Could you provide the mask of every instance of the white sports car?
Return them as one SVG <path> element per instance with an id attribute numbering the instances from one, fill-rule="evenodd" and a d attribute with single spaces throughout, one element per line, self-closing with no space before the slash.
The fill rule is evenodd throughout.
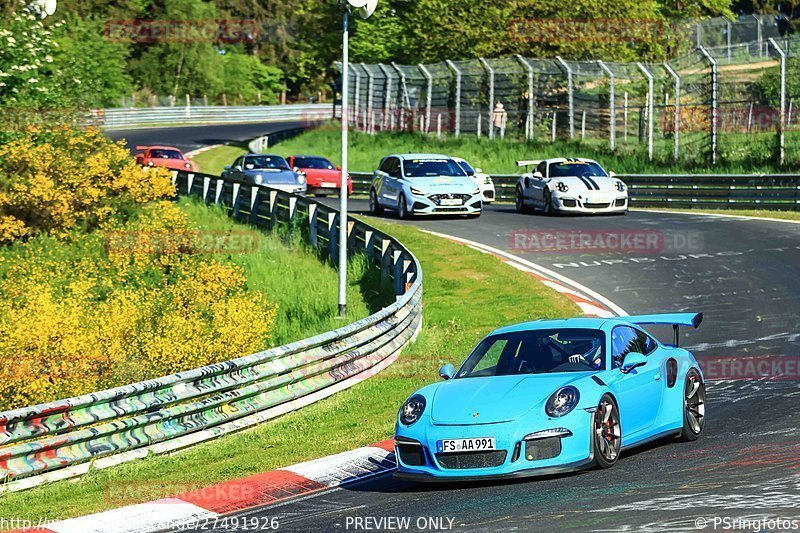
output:
<path id="1" fill-rule="evenodd" d="M 544 160 L 529 160 L 517 161 L 517 166 L 532 166 L 533 170 L 520 176 L 516 184 L 515 197 L 516 212 L 523 212 L 533 209 L 540 209 L 547 214 L 558 212 L 593 213 L 599 214 L 610 213 L 627 213 L 629 200 L 627 187 L 623 181 L 615 177 L 614 173 L 608 173 L 594 160 L 579 158 L 555 158 Z"/>
<path id="2" fill-rule="evenodd" d="M 481 168 L 474 168 L 465 160 L 461 158 L 455 157 L 453 159 L 464 171 L 471 180 L 480 188 L 483 198 L 483 203 L 486 204 L 493 202 L 495 199 L 495 186 L 491 177 L 487 174 L 483 172 Z"/>

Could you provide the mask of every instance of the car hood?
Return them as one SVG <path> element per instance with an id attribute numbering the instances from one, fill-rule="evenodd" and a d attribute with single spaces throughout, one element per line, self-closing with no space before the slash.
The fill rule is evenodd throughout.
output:
<path id="1" fill-rule="evenodd" d="M 253 177 L 260 174 L 265 183 L 295 184 L 298 183 L 294 172 L 290 170 L 261 169 L 263 170 L 245 170 L 244 173 L 246 176 Z"/>
<path id="2" fill-rule="evenodd" d="M 475 188 L 475 184 L 469 177 L 463 176 L 441 176 L 437 177 L 423 177 L 406 179 L 405 181 L 415 188 L 425 191 L 428 194 L 453 193 L 461 193 L 470 194 Z"/>
<path id="3" fill-rule="evenodd" d="M 431 421 L 437 425 L 465 425 L 499 423 L 515 420 L 534 408 L 541 407 L 557 389 L 592 374 L 588 372 L 570 372 L 564 373 L 466 378 L 450 380 L 438 383 L 431 399 Z"/>
<path id="4" fill-rule="evenodd" d="M 552 187 L 559 182 L 566 184 L 569 188 L 569 192 L 590 193 L 612 193 L 616 194 L 620 191 L 616 191 L 615 184 L 618 180 L 610 177 L 584 177 L 568 176 L 568 177 L 551 178 Z"/>
<path id="5" fill-rule="evenodd" d="M 319 169 L 301 168 L 302 171 L 305 172 L 308 177 L 313 177 L 323 179 L 327 181 L 332 181 L 340 178 L 341 174 L 341 170 L 329 169 Z"/>

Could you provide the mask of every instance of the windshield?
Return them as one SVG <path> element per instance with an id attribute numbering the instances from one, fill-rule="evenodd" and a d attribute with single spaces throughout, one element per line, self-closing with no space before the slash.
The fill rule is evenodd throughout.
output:
<path id="1" fill-rule="evenodd" d="M 334 165 L 327 159 L 320 157 L 297 157 L 293 160 L 295 166 L 299 168 L 316 169 L 327 169 L 334 170 Z"/>
<path id="2" fill-rule="evenodd" d="M 465 173 L 469 176 L 471 176 L 475 175 L 475 170 L 465 161 L 459 161 L 458 164 Z"/>
<path id="3" fill-rule="evenodd" d="M 493 335 L 484 339 L 473 351 L 456 374 L 456 378 L 564 372 L 593 371 L 605 369 L 604 333 L 598 330 L 586 329 L 550 329 L 515 332 Z"/>
<path id="4" fill-rule="evenodd" d="M 403 173 L 406 178 L 444 176 L 465 176 L 465 173 L 459 165 L 451 159 L 429 159 L 425 160 L 407 160 L 403 161 Z"/>
<path id="5" fill-rule="evenodd" d="M 572 176 L 583 177 L 607 177 L 606 172 L 597 163 L 591 162 L 564 162 L 551 164 L 549 169 L 550 177 L 568 177 Z"/>
<path id="6" fill-rule="evenodd" d="M 258 170 L 268 169 L 289 170 L 288 165 L 284 158 L 277 156 L 256 156 L 244 158 L 244 170 L 251 170 L 260 169 Z"/>
<path id="7" fill-rule="evenodd" d="M 149 157 L 153 158 L 168 159 L 183 159 L 182 155 L 179 151 L 175 150 L 155 149 L 154 150 L 150 150 Z"/>

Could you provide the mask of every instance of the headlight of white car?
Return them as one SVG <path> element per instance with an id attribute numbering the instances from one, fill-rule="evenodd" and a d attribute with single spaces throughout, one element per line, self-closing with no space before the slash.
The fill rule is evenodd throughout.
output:
<path id="1" fill-rule="evenodd" d="M 620 192 L 621 192 L 625 191 L 626 187 L 624 183 L 623 182 L 618 180 L 615 184 L 615 188 Z"/>
<path id="2" fill-rule="evenodd" d="M 303 184 L 306 183 L 306 177 L 305 173 L 301 172 L 299 173 L 297 173 L 297 181 L 299 184 Z"/>
<path id="3" fill-rule="evenodd" d="M 477 187 L 469 194 L 474 195 L 478 194 L 480 193 L 480 189 L 481 188 Z"/>
<path id="4" fill-rule="evenodd" d="M 556 187 L 559 192 L 567 192 L 569 189 L 568 185 L 562 182 L 558 182 Z"/>
<path id="5" fill-rule="evenodd" d="M 484 184 L 489 185 L 493 183 L 492 179 L 490 176 L 486 176 L 484 180 Z"/>
<path id="6" fill-rule="evenodd" d="M 417 188 L 412 186 L 410 189 L 411 194 L 418 196 L 426 196 L 426 193 L 423 191 Z"/>

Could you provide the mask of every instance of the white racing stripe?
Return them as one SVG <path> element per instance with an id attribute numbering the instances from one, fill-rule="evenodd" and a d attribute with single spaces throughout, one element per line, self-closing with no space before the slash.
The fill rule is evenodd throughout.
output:
<path id="1" fill-rule="evenodd" d="M 169 498 L 146 503 L 133 505 L 113 510 L 57 522 L 47 526 L 51 530 L 57 533 L 141 533 L 176 527 L 198 521 L 212 520 L 220 515 L 179 499 Z"/>

